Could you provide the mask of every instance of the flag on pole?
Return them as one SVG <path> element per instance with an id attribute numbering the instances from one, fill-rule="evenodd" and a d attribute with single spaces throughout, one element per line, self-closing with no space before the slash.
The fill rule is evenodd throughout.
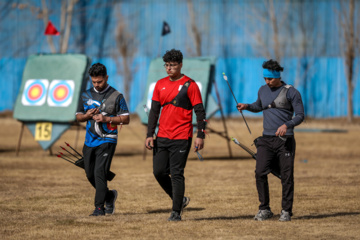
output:
<path id="1" fill-rule="evenodd" d="M 51 20 L 50 22 L 49 20 L 45 30 L 44 35 L 58 35 L 60 34 L 53 24 L 52 24 Z"/>
<path id="2" fill-rule="evenodd" d="M 161 36 L 165 36 L 167 34 L 171 32 L 170 27 L 167 22 L 163 21 L 162 33 Z"/>

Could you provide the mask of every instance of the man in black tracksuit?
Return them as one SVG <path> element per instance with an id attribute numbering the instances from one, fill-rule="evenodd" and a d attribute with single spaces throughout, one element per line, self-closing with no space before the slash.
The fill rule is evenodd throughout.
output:
<path id="1" fill-rule="evenodd" d="M 172 199 L 173 203 L 171 215 L 168 219 L 170 221 L 181 221 L 182 210 L 189 204 L 190 198 L 184 196 L 185 190 L 185 182 L 184 171 L 192 142 L 193 132 L 192 118 L 194 109 L 196 115 L 198 132 L 194 141 L 194 152 L 201 150 L 204 146 L 205 131 L 205 111 L 203 104 L 200 90 L 196 82 L 185 75 L 181 73 L 183 56 L 180 50 L 173 49 L 166 52 L 163 57 L 165 70 L 168 76 L 157 81 L 152 96 L 152 103 L 148 123 L 148 131 L 145 143 L 146 148 L 150 150 L 154 148 L 153 165 L 153 172 L 156 179 L 167 195 Z M 158 119 L 159 119 L 159 129 L 157 133 L 156 140 L 153 138 Z"/>
<path id="2" fill-rule="evenodd" d="M 85 170 L 88 180 L 95 189 L 95 202 L 94 200 L 95 209 L 90 216 L 102 216 L 106 214 L 113 214 L 115 210 L 115 203 L 117 196 L 117 191 L 108 189 L 107 181 L 109 180 L 111 162 L 116 148 L 118 135 L 117 125 L 129 124 L 130 119 L 127 105 L 124 96 L 113 88 L 107 83 L 108 77 L 106 67 L 102 64 L 96 63 L 88 70 L 90 75 L 93 87 L 82 93 L 78 108 L 76 115 L 76 119 L 80 122 L 87 122 L 86 127 L 86 135 L 83 150 Z"/>
<path id="3" fill-rule="evenodd" d="M 263 74 L 266 84 L 261 87 L 258 92 L 258 99 L 253 104 L 247 104 L 239 103 L 237 107 L 239 111 L 246 110 L 253 112 L 258 112 L 263 111 L 263 136 L 257 139 L 255 142 L 257 148 L 256 171 L 255 169 L 256 184 L 260 203 L 259 210 L 254 219 L 260 221 L 271 218 L 273 215 L 270 208 L 269 189 L 267 175 L 273 170 L 280 171 L 282 186 L 282 209 L 279 221 L 291 221 L 292 212 L 294 189 L 294 166 L 295 148 L 294 127 L 300 124 L 304 119 L 304 108 L 300 93 L 293 87 L 281 81 L 280 72 L 284 70 L 275 60 L 270 60 L 263 63 Z"/>

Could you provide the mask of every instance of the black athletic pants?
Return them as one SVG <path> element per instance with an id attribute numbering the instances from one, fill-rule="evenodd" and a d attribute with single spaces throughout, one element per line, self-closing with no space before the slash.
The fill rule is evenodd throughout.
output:
<path id="1" fill-rule="evenodd" d="M 258 194 L 260 203 L 259 208 L 261 210 L 270 209 L 270 202 L 268 180 L 267 174 L 269 174 L 271 170 L 275 168 L 281 174 L 282 192 L 282 209 L 291 213 L 292 213 L 294 190 L 294 161 L 296 144 L 294 136 L 286 136 L 286 141 L 283 140 L 275 136 L 264 136 L 259 139 L 256 144 L 257 150 L 257 155 L 255 175 Z"/>
<path id="2" fill-rule="evenodd" d="M 153 164 L 153 173 L 156 179 L 165 192 L 169 195 L 173 202 L 172 210 L 179 212 L 181 211 L 184 194 L 185 190 L 185 186 L 184 169 L 186 165 L 188 155 L 190 150 L 192 139 L 190 138 L 187 140 L 172 140 L 165 138 L 156 138 L 157 146 L 154 151 Z"/>
<path id="3" fill-rule="evenodd" d="M 106 177 L 110 169 L 112 158 L 114 154 L 116 148 L 116 144 L 112 143 L 104 143 L 99 146 L 95 147 L 89 147 L 84 144 L 83 150 L 85 170 L 88 180 L 91 184 L 96 190 L 95 197 L 95 207 L 99 207 L 103 208 L 104 206 L 105 200 L 110 199 L 112 195 L 107 186 L 107 181 Z"/>

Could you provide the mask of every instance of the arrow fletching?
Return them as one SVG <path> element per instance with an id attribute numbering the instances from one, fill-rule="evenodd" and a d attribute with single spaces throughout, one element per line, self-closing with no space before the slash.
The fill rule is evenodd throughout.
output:
<path id="1" fill-rule="evenodd" d="M 228 79 L 224 72 L 223 73 L 223 77 L 225 81 L 228 81 Z"/>
<path id="2" fill-rule="evenodd" d="M 237 144 L 239 145 L 240 144 L 238 140 L 237 139 L 232 137 L 232 141 L 233 141 Z"/>
<path id="3" fill-rule="evenodd" d="M 250 154 L 255 160 L 256 158 L 256 153 L 244 145 L 239 142 L 236 138 L 232 137 L 232 141 L 239 146 L 244 150 Z"/>

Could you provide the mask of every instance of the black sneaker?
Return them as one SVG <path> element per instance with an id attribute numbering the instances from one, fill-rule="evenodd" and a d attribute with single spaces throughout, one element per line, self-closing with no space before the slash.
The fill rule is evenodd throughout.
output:
<path id="1" fill-rule="evenodd" d="M 88 216 L 103 216 L 105 215 L 104 208 L 100 207 L 96 207 L 93 213 L 90 215 Z"/>
<path id="2" fill-rule="evenodd" d="M 181 217 L 180 213 L 176 212 L 177 211 L 172 211 L 172 212 L 169 218 L 168 217 L 168 221 L 181 221 Z"/>
<path id="3" fill-rule="evenodd" d="M 116 190 L 111 190 L 112 194 L 113 194 L 112 198 L 108 201 L 105 201 L 105 213 L 108 214 L 113 214 L 115 211 L 115 202 L 117 198 L 118 193 L 117 192 Z"/>

